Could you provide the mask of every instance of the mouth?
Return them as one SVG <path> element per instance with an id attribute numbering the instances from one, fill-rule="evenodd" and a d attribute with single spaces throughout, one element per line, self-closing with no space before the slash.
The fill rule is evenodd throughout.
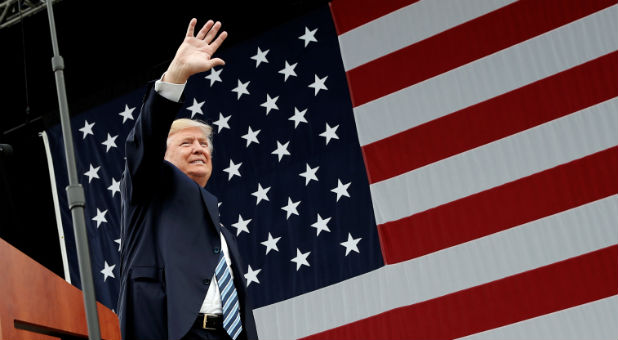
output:
<path id="1" fill-rule="evenodd" d="M 195 161 L 191 161 L 190 164 L 200 164 L 204 165 L 207 163 L 203 160 L 193 160 Z"/>

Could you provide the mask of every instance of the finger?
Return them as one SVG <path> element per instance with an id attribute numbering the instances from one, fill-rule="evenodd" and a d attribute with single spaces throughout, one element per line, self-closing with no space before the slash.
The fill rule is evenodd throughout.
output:
<path id="1" fill-rule="evenodd" d="M 201 29 L 196 36 L 197 39 L 204 39 L 204 38 L 209 30 L 211 29 L 214 23 L 212 20 L 208 20 Z"/>
<path id="2" fill-rule="evenodd" d="M 194 28 L 197 22 L 197 19 L 193 18 L 192 18 L 189 24 L 186 35 L 188 37 L 193 37 L 194 35 Z"/>
<path id="3" fill-rule="evenodd" d="M 213 49 L 213 53 L 216 51 L 227 37 L 228 35 L 226 31 L 223 31 L 210 45 Z"/>
<path id="4" fill-rule="evenodd" d="M 214 39 L 218 32 L 221 26 L 221 24 L 218 20 L 212 27 L 213 28 L 209 31 L 204 40 L 207 43 L 209 43 Z"/>
<path id="5" fill-rule="evenodd" d="M 223 66 L 225 65 L 225 61 L 220 58 L 214 58 L 210 60 L 211 62 L 212 67 Z"/>

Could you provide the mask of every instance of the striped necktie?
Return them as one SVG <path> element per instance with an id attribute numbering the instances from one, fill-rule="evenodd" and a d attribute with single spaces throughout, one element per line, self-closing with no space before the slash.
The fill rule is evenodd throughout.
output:
<path id="1" fill-rule="evenodd" d="M 223 251 L 221 249 L 219 262 L 215 270 L 215 273 L 221 297 L 223 314 L 223 326 L 232 339 L 236 339 L 242 330 L 242 327 L 240 318 L 238 296 L 234 286 L 230 271 L 226 263 Z"/>

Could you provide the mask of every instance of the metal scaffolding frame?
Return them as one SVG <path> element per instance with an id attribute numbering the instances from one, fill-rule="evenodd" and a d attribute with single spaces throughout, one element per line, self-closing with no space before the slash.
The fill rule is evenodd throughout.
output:
<path id="1" fill-rule="evenodd" d="M 0 29 L 6 28 L 20 22 L 22 18 L 32 15 L 40 11 L 45 9 L 47 3 L 43 0 L 0 0 Z M 62 0 L 51 0 L 54 4 Z M 21 8 L 21 14 L 20 11 L 20 6 Z"/>

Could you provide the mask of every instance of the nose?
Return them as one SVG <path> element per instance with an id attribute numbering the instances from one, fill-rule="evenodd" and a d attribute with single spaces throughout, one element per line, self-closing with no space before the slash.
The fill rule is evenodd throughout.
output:
<path id="1" fill-rule="evenodd" d="M 197 140 L 192 143 L 192 153 L 196 154 L 199 153 L 206 154 L 208 149 L 207 146 L 204 146 Z"/>

